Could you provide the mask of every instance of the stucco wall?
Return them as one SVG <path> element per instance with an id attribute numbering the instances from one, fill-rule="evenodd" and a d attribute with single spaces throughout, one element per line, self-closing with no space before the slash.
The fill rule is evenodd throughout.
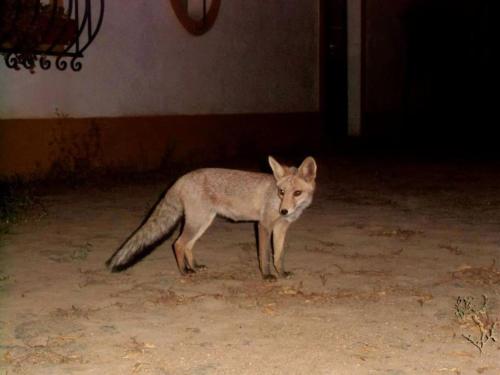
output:
<path id="1" fill-rule="evenodd" d="M 34 75 L 25 70 L 13 71 L 0 62 L 0 119 L 72 117 L 114 117 L 146 115 L 250 113 L 283 112 L 312 112 L 318 110 L 318 2 L 307 0 L 268 0 L 264 1 L 222 0 L 219 16 L 213 28 L 202 37 L 193 37 L 185 31 L 176 18 L 168 0 L 107 0 L 103 29 L 85 54 L 82 71 L 77 73 L 70 71 L 60 72 L 53 68 L 49 71 L 37 70 Z"/>

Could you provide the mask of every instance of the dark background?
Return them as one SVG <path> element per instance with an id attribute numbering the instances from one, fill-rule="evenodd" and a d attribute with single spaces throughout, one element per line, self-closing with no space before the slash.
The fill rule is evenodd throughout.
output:
<path id="1" fill-rule="evenodd" d="M 371 139 L 372 146 L 389 144 L 402 148 L 410 147 L 415 151 L 427 149 L 476 154 L 480 153 L 497 154 L 498 118 L 495 108 L 498 42 L 494 36 L 497 32 L 497 7 L 491 0 L 363 0 L 363 89 L 362 133 L 364 140 Z M 323 48 L 325 65 L 323 103 L 326 131 L 336 140 L 346 133 L 346 60 L 345 25 L 346 19 L 345 0 L 325 0 L 323 6 Z"/>

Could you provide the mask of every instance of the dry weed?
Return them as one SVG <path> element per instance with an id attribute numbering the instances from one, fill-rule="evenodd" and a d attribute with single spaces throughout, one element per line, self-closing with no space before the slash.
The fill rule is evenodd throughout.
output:
<path id="1" fill-rule="evenodd" d="M 496 342 L 495 332 L 497 321 L 490 318 L 488 311 L 488 298 L 483 294 L 483 304 L 479 307 L 474 304 L 474 298 L 469 296 L 467 297 L 463 297 L 459 296 L 455 304 L 455 314 L 460 322 L 468 326 L 476 326 L 479 330 L 479 336 L 475 338 L 470 334 L 467 335 L 463 334 L 462 335 L 466 340 L 477 348 L 482 355 L 483 351 L 483 347 L 490 341 Z"/>

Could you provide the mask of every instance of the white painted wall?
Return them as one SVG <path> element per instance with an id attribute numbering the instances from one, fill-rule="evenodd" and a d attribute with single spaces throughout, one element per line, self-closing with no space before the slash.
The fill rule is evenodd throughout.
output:
<path id="1" fill-rule="evenodd" d="M 8 69 L 0 60 L 0 118 L 52 118 L 58 112 L 71 117 L 109 117 L 143 115 L 246 113 L 317 111 L 319 106 L 318 89 L 318 51 L 319 27 L 318 2 L 309 0 L 222 0 L 219 16 L 213 28 L 200 38 L 187 33 L 176 18 L 168 0 L 107 0 L 104 23 L 101 32 L 82 58 L 83 68 L 80 72 L 37 69 L 34 75 L 25 70 L 17 71 Z"/>

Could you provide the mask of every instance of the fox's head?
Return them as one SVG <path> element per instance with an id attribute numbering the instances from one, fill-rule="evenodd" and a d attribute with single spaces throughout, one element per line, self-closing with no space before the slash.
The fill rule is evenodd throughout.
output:
<path id="1" fill-rule="evenodd" d="M 281 201 L 279 209 L 280 214 L 290 220 L 295 220 L 302 212 L 306 208 L 311 204 L 315 187 L 315 182 L 317 167 L 315 160 L 311 157 L 307 157 L 298 168 L 285 166 L 277 162 L 273 157 L 269 156 L 268 160 L 276 181 L 277 190 L 276 192 Z"/>

